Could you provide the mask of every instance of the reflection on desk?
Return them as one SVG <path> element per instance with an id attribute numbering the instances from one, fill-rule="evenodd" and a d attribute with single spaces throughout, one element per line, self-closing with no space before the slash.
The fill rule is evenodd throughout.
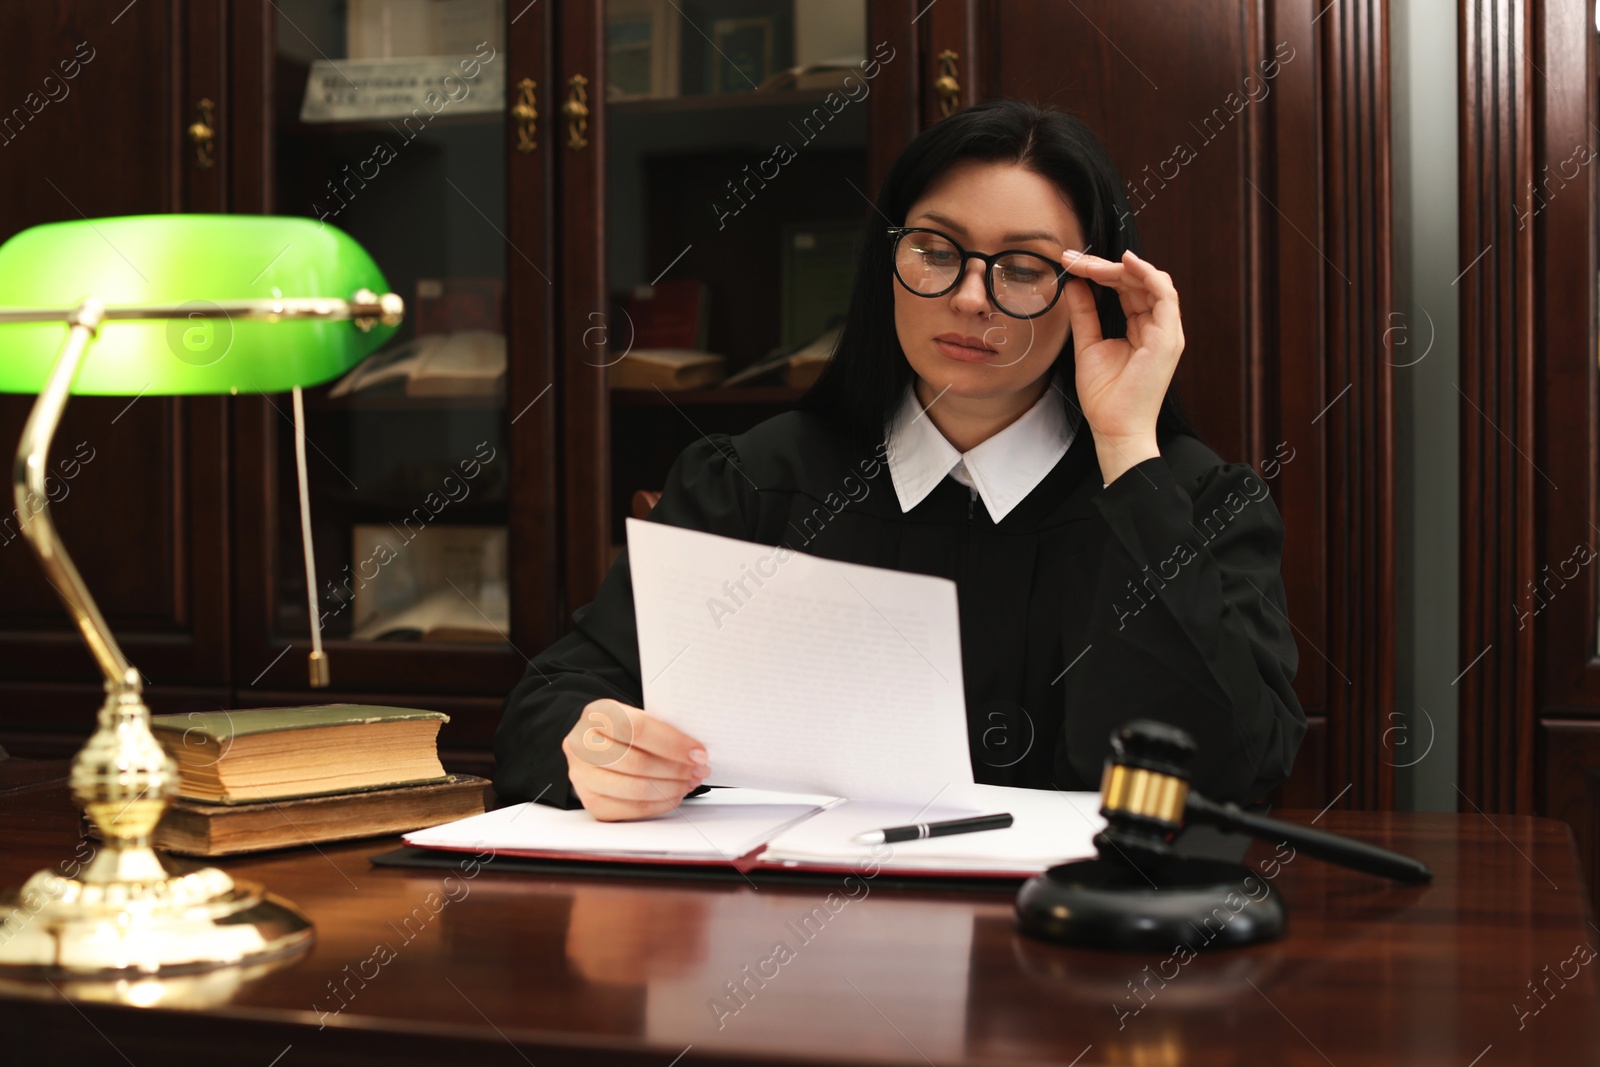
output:
<path id="1" fill-rule="evenodd" d="M 292 1046 L 283 1063 L 440 1062 L 579 1064 L 764 1063 L 1240 1063 L 1401 1063 L 1488 1064 L 1580 1062 L 1600 1046 L 1600 967 L 1584 966 L 1563 982 L 1546 976 L 1600 934 L 1589 925 L 1570 835 L 1561 823 L 1529 818 L 1327 812 L 1317 824 L 1420 857 L 1438 874 L 1432 886 L 1406 888 L 1256 845 L 1246 858 L 1289 903 L 1290 929 L 1283 941 L 1242 950 L 1183 953 L 1123 954 L 1067 948 L 1019 936 L 1006 896 L 848 886 L 754 886 L 741 880 L 699 883 L 500 873 L 489 856 L 464 856 L 458 871 L 370 867 L 366 857 L 394 847 L 394 837 L 221 861 L 230 870 L 295 899 L 318 924 L 311 951 L 257 975 L 218 976 L 203 1011 L 148 984 L 130 983 L 125 1000 L 154 1008 L 96 1004 L 80 987 L 6 984 L 0 1002 L 7 1051 L 104 1062 L 160 1062 L 161 1057 L 266 1064 Z M 0 885 L 74 857 L 78 821 L 60 782 L 0 796 Z M 1535 1015 L 1524 1010 L 1537 982 L 1544 1007 Z"/>

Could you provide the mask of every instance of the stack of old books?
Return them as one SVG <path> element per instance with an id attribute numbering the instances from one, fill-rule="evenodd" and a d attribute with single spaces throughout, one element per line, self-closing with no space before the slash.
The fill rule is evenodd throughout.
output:
<path id="1" fill-rule="evenodd" d="M 309 707 L 275 708 L 152 716 L 151 729 L 179 764 L 180 786 L 155 832 L 154 846 L 173 852 L 210 856 L 412 831 L 484 812 L 489 782 L 475 776 L 446 774 L 437 753 L 437 735 L 447 716 L 433 711 L 360 705 L 338 704 Z"/>
<path id="2" fill-rule="evenodd" d="M 616 331 L 617 343 L 626 345 L 620 358 L 608 359 L 607 382 L 611 389 L 680 391 L 714 384 L 725 377 L 727 358 L 707 351 L 709 289 L 702 281 L 689 279 L 637 286 L 626 304 L 624 319 L 631 331 Z"/>

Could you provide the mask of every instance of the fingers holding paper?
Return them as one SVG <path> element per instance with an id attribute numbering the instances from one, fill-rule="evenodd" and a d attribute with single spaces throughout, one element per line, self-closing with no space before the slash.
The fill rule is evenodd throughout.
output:
<path id="1" fill-rule="evenodd" d="M 705 749 L 695 739 L 640 709 L 609 699 L 600 699 L 587 704 L 575 725 L 562 742 L 573 790 L 583 805 L 597 820 L 610 821 L 645 818 L 671 810 L 709 774 Z"/>

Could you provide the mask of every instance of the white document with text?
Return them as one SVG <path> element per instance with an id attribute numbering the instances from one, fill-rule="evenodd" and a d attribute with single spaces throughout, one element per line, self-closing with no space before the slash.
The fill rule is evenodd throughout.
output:
<path id="1" fill-rule="evenodd" d="M 710 784 L 926 803 L 948 786 L 972 784 L 962 672 L 956 585 L 948 579 L 822 559 L 804 553 L 631 518 L 627 528 L 645 710 L 700 740 L 709 752 Z"/>

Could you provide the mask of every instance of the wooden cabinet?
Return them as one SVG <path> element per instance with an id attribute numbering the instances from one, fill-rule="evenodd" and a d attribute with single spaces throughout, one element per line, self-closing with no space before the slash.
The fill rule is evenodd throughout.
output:
<path id="1" fill-rule="evenodd" d="M 482 771 L 501 697 L 520 676 L 526 657 L 558 633 L 556 406 L 540 400 L 556 374 L 548 335 L 554 307 L 547 152 L 522 152 L 503 99 L 522 78 L 546 83 L 544 14 L 453 29 L 460 41 L 446 41 L 416 17 L 418 6 L 396 7 L 383 27 L 407 52 L 427 46 L 427 57 L 388 62 L 343 5 L 285 1 L 234 12 L 233 51 L 241 79 L 253 61 L 251 107 L 231 113 L 238 139 L 265 149 L 235 199 L 234 210 L 316 217 L 351 234 L 372 254 L 408 307 L 406 323 L 387 347 L 395 376 L 369 385 L 350 378 L 305 391 L 308 465 L 319 608 L 332 670 L 331 689 L 311 690 L 306 667 L 310 633 L 289 398 L 240 398 L 235 407 L 234 701 L 241 706 L 357 700 L 434 706 L 453 715 L 441 742 L 454 765 Z M 449 69 L 456 89 L 411 109 L 371 110 L 383 81 L 415 77 L 431 65 Z M 343 117 L 317 105 L 323 96 L 342 99 L 347 89 L 368 111 Z M 467 356 L 484 373 L 473 381 L 450 369 Z"/>
<path id="2" fill-rule="evenodd" d="M 55 443 L 48 486 L 58 527 L 130 660 L 145 673 L 151 700 L 165 711 L 220 706 L 229 699 L 232 677 L 228 590 L 231 577 L 228 488 L 233 479 L 229 440 L 230 404 L 221 398 L 84 397 L 70 403 Z M 205 56 L 215 57 L 218 38 L 205 39 L 204 6 L 154 2 L 131 5 L 76 4 L 0 6 L 0 211 L 0 230 L 6 237 L 33 224 L 80 218 L 216 208 L 219 172 L 192 170 L 184 133 L 193 117 L 187 102 L 216 89 Z M 65 755 L 81 746 L 103 697 L 98 670 L 18 530 L 21 521 L 7 490 L 0 520 L 0 741 L 18 752 Z M 32 398 L 0 395 L 0 436 L 8 471 Z"/>
<path id="3" fill-rule="evenodd" d="M 1151 259 L 1173 273 L 1184 296 L 1188 345 L 1179 379 L 1200 429 L 1225 458 L 1259 465 L 1294 451 L 1272 488 L 1289 528 L 1285 578 L 1303 652 L 1296 684 L 1314 725 L 1287 797 L 1318 808 L 1351 782 L 1342 804 L 1386 807 L 1393 782 L 1378 746 L 1393 697 L 1393 648 L 1367 621 L 1393 604 L 1388 381 L 1374 352 L 1389 303 L 1388 240 L 1349 241 L 1348 234 L 1387 232 L 1387 95 L 1380 4 L 1350 0 L 1317 19 L 1300 3 L 1215 0 L 1170 8 L 1153 22 L 1141 6 L 1097 0 L 683 0 L 679 3 L 588 0 L 503 4 L 468 100 L 504 94 L 495 108 L 448 105 L 422 116 L 339 118 L 304 111 L 308 81 L 320 74 L 340 97 L 393 42 L 349 32 L 349 12 L 383 5 L 293 0 L 146 0 L 117 14 L 91 4 L 9 5 L 0 12 L 2 110 L 85 43 L 96 51 L 71 88 L 0 145 L 0 230 L 58 218 L 184 209 L 324 217 L 366 245 L 410 307 L 394 347 L 475 330 L 505 354 L 504 388 L 463 396 L 416 396 L 405 383 L 338 396 L 332 385 L 306 391 L 317 583 L 332 666 L 332 689 L 309 688 L 307 586 L 299 542 L 289 398 L 74 400 L 60 441 L 97 449 L 59 509 L 62 527 L 160 711 L 349 699 L 437 707 L 454 717 L 440 739 L 452 766 L 483 771 L 504 693 L 593 593 L 612 561 L 634 490 L 659 488 L 671 459 L 702 433 L 739 431 L 786 408 L 800 392 L 772 382 L 676 394 L 608 389 L 606 369 L 635 343 L 628 307 L 637 286 L 698 281 L 708 300 L 707 346 L 737 371 L 797 338 L 796 298 L 792 256 L 862 223 L 894 157 L 917 132 L 949 112 L 1001 93 L 1075 109 L 1102 135 L 1141 203 L 1137 221 Z M 22 545 L 0 547 L 0 739 L 19 752 L 71 752 L 100 696 L 89 661 Z M 370 622 L 438 592 L 484 641 L 374 639 Z M 853 54 L 873 59 L 876 71 L 842 102 L 821 83 L 752 91 L 791 63 Z M 15 440 L 27 399 L 0 397 L 0 440 Z M 422 562 L 427 538 L 457 537 L 450 566 Z M 491 309 L 472 321 L 442 310 L 452 293 Z M 1162 178 L 1177 141 L 1193 142 L 1197 160 Z M 404 19 L 382 31 L 405 43 L 428 38 Z M 392 532 L 394 563 L 373 564 L 373 546 Z M 204 147 L 188 131 L 201 121 L 212 131 Z"/>
<path id="4" fill-rule="evenodd" d="M 606 388 L 606 368 L 628 352 L 637 334 L 626 307 L 636 287 L 684 281 L 700 285 L 706 302 L 705 348 L 725 357 L 734 373 L 798 338 L 785 336 L 785 286 L 799 287 L 786 266 L 794 244 L 858 225 L 882 174 L 914 130 L 906 110 L 918 83 L 918 49 L 907 37 L 911 17 L 904 4 L 872 0 L 835 0 L 812 7 L 768 0 L 697 0 L 670 14 L 684 43 L 677 94 L 633 93 L 604 72 L 609 9 L 600 2 L 562 5 L 560 14 L 557 97 L 551 100 L 563 233 L 560 262 L 563 439 L 567 546 L 565 572 L 568 609 L 589 601 L 624 539 L 623 524 L 634 491 L 659 489 L 673 458 L 704 432 L 738 433 L 792 405 L 803 390 L 772 385 L 698 390 L 683 394 Z M 764 74 L 841 55 L 859 56 L 870 63 L 845 93 L 821 86 L 754 91 Z M 723 56 L 713 38 L 751 25 L 774 44 L 771 54 Z M 559 113 L 576 102 L 575 84 L 590 85 L 587 123 L 580 147 L 573 122 Z M 825 319 L 839 293 L 807 292 L 816 322 Z"/>
<path id="5" fill-rule="evenodd" d="M 295 488 L 291 402 L 283 396 L 209 400 L 74 401 L 60 440 L 99 446 L 60 522 L 132 660 L 148 673 L 156 711 L 358 699 L 436 707 L 454 717 L 440 740 L 452 765 L 482 772 L 502 699 L 534 654 L 558 637 L 614 559 L 628 493 L 658 486 L 675 454 L 706 425 L 734 432 L 786 408 L 800 390 L 762 386 L 665 399 L 652 391 L 612 395 L 605 369 L 628 349 L 617 328 L 633 287 L 677 273 L 706 283 L 714 344 L 737 370 L 779 344 L 784 227 L 858 220 L 872 179 L 912 133 L 916 53 L 907 36 L 911 15 L 879 0 L 830 5 L 853 19 L 862 48 L 874 21 L 896 38 L 872 91 L 835 118 L 819 89 L 751 93 L 753 83 L 794 62 L 794 8 L 768 0 L 694 2 L 675 16 L 713 32 L 755 25 L 769 48 L 722 57 L 711 36 L 688 43 L 683 93 L 645 98 L 608 83 L 607 6 L 599 1 L 501 7 L 473 91 L 505 100 L 494 108 L 333 120 L 304 108 L 308 82 L 319 73 L 355 88 L 386 45 L 351 32 L 352 5 L 292 0 L 238 4 L 176 1 L 136 6 L 117 21 L 71 10 L 63 27 L 40 11 L 7 11 L 7 39 L 39 58 L 115 32 L 116 47 L 86 63 L 77 98 L 24 133 L 30 162 L 62 164 L 8 176 L 6 233 L 51 218 L 170 211 L 259 212 L 320 218 L 360 240 L 410 307 L 392 348 L 471 328 L 505 349 L 504 388 L 473 396 L 409 396 L 411 386 L 340 393 L 335 382 L 305 392 L 318 603 L 333 672 L 331 689 L 308 686 L 309 612 Z M 0 647 L 8 695 L 0 736 L 20 752 L 72 752 L 99 700 L 87 657 L 24 547 L 0 556 Z M 800 156 L 719 239 L 715 203 L 739 204 L 723 186 L 787 138 Z M 403 611 L 430 597 L 482 641 L 374 638 L 373 619 L 426 627 Z M 414 5 L 394 6 L 382 31 L 408 51 L 429 38 Z M 432 322 L 457 288 L 492 305 L 489 322 Z M 0 432 L 17 437 L 28 400 L 5 398 Z M 20 64 L 4 84 L 20 100 L 38 72 Z M 204 156 L 187 127 L 203 121 L 211 132 Z M 814 110 L 830 128 L 806 133 Z"/>
<path id="6" fill-rule="evenodd" d="M 1457 772 L 1463 810 L 1546 814 L 1566 820 L 1574 829 L 1592 906 L 1600 907 L 1600 583 L 1597 579 L 1600 447 L 1600 371 L 1597 367 L 1596 239 L 1600 218 L 1593 180 L 1595 125 L 1600 119 L 1593 5 L 1573 0 L 1550 0 L 1500 13 L 1463 5 L 1460 260 L 1461 367 L 1460 740 Z"/>
<path id="7" fill-rule="evenodd" d="M 1072 110 L 1095 130 L 1120 168 L 1145 257 L 1171 274 L 1182 298 L 1186 346 L 1176 381 L 1200 433 L 1225 459 L 1253 465 L 1268 484 L 1287 526 L 1283 577 L 1301 654 L 1295 685 L 1311 725 L 1283 801 L 1300 806 L 1390 807 L 1399 754 L 1386 748 L 1394 703 L 1394 457 L 1390 411 L 1393 369 L 1382 346 L 1391 320 L 1387 15 L 1377 0 L 1352 0 L 1338 5 L 1210 0 L 1160 7 L 1121 0 L 981 0 L 970 24 L 940 4 L 928 16 L 972 37 L 982 95 L 1021 96 Z"/>

